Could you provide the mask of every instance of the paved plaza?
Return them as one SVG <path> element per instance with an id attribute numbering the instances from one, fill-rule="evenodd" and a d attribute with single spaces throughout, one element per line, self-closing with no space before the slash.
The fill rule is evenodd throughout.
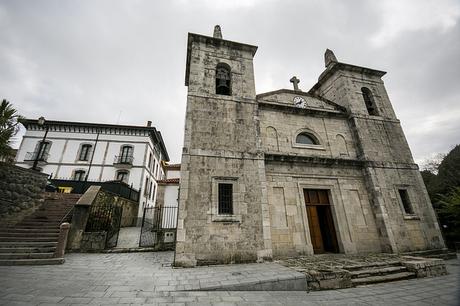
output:
<path id="1" fill-rule="evenodd" d="M 0 305 L 200 305 L 460 305 L 460 263 L 459 259 L 447 261 L 447 267 L 450 274 L 442 277 L 417 279 L 338 290 L 308 292 L 304 291 L 211 291 L 227 284 L 269 281 L 274 278 L 284 279 L 300 277 L 298 271 L 273 263 L 203 267 L 192 269 L 171 269 L 173 252 L 143 253 L 99 254 L 67 254 L 64 265 L 0 267 Z"/>

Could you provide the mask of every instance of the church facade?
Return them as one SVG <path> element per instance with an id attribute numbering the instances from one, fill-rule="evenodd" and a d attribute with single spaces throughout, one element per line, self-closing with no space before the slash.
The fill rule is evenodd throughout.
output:
<path id="1" fill-rule="evenodd" d="M 220 27 L 216 26 L 213 37 L 189 33 L 188 40 L 185 84 L 188 90 L 184 144 L 182 158 L 175 266 L 181 266 L 260 261 L 279 257 L 330 252 L 347 254 L 389 252 L 396 253 L 445 247 L 436 217 L 417 166 L 414 161 L 399 121 L 395 114 L 381 78 L 386 72 L 339 62 L 331 50 L 325 52 L 325 69 L 314 86 L 307 93 L 299 90 L 297 77 L 291 79 L 295 89 L 283 89 L 256 95 L 253 66 L 253 58 L 258 47 L 222 39 Z"/>

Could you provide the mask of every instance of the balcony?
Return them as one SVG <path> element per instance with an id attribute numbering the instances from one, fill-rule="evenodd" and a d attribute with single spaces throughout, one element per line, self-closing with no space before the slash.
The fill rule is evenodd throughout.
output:
<path id="1" fill-rule="evenodd" d="M 40 154 L 36 151 L 32 152 L 27 152 L 25 156 L 24 161 L 27 162 L 34 163 L 36 159 L 39 165 L 43 165 L 47 164 L 47 162 L 49 155 L 48 153 L 41 152 Z"/>
<path id="2" fill-rule="evenodd" d="M 119 155 L 114 157 L 114 166 L 122 168 L 129 168 L 133 165 L 133 161 L 134 159 L 132 155 Z"/>

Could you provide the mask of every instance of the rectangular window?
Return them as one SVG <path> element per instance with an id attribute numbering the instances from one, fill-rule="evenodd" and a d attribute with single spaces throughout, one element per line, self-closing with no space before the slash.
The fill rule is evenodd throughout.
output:
<path id="1" fill-rule="evenodd" d="M 402 202 L 405 214 L 410 214 L 410 215 L 414 214 L 414 211 L 409 199 L 408 193 L 406 189 L 400 189 L 398 190 L 401 201 Z"/>
<path id="2" fill-rule="evenodd" d="M 233 184 L 223 183 L 219 183 L 218 186 L 218 214 L 233 214 Z"/>

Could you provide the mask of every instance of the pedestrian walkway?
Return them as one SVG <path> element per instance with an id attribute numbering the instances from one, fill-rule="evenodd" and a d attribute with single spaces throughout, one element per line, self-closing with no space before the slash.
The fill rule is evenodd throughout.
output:
<path id="1" fill-rule="evenodd" d="M 215 278 L 232 276 L 242 279 L 264 277 L 272 273 L 290 274 L 292 270 L 277 270 L 289 268 L 273 263 L 206 267 L 190 269 L 174 269 L 170 267 L 173 256 L 173 252 L 98 254 L 67 254 L 65 264 L 58 266 L 26 266 L 0 267 L 0 305 L 100 305 L 105 304 L 116 305 L 120 304 L 143 305 L 165 305 L 171 303 L 175 305 L 458 305 L 460 300 L 458 294 L 460 289 L 459 282 L 460 263 L 458 259 L 447 261 L 449 275 L 433 278 L 414 279 L 347 289 L 314 292 L 298 291 L 185 291 L 187 283 L 193 286 L 199 285 L 202 290 L 213 289 L 205 286 L 222 281 Z"/>

